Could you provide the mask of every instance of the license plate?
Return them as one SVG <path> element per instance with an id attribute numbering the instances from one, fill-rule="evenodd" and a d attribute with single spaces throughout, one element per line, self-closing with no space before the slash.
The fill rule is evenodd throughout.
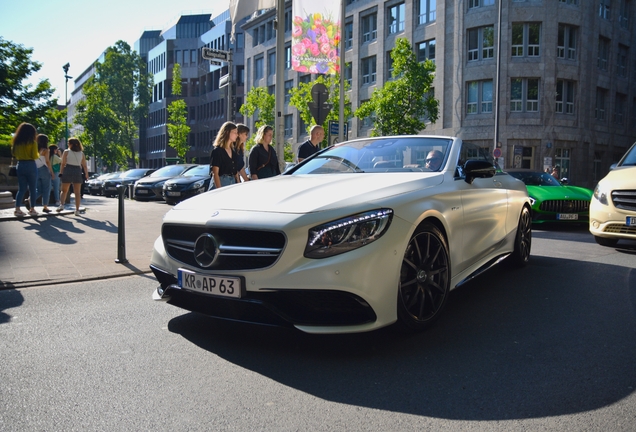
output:
<path id="1" fill-rule="evenodd" d="M 578 220 L 578 214 L 574 213 L 576 214 L 557 214 L 557 220 Z"/>
<path id="2" fill-rule="evenodd" d="M 626 225 L 629 226 L 636 226 L 636 217 L 628 217 L 630 216 L 626 217 Z"/>
<path id="3" fill-rule="evenodd" d="M 116 190 L 116 187 L 109 187 L 111 186 L 104 188 L 107 190 Z"/>
<path id="4" fill-rule="evenodd" d="M 183 269 L 178 269 L 178 285 L 184 289 L 211 295 L 236 298 L 241 298 L 241 278 L 237 277 L 231 277 L 207 275 L 198 273 Z"/>
<path id="5" fill-rule="evenodd" d="M 167 196 L 180 196 L 180 192 L 168 191 L 166 193 Z"/>
<path id="6" fill-rule="evenodd" d="M 143 189 L 140 189 L 136 190 L 136 193 L 139 194 L 147 194 L 148 192 L 148 191 Z"/>

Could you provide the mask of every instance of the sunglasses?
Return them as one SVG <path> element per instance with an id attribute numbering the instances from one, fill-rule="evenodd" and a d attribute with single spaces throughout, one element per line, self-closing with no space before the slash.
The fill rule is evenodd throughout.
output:
<path id="1" fill-rule="evenodd" d="M 425 162 L 428 163 L 435 160 L 439 160 L 442 158 L 436 157 L 432 157 L 434 158 L 429 158 L 425 159 Z"/>

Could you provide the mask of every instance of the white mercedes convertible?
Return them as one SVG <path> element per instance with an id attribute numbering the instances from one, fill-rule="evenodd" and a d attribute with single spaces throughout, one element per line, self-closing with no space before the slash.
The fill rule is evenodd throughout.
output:
<path id="1" fill-rule="evenodd" d="M 454 137 L 430 136 L 396 136 L 352 140 L 323 150 L 278 177 L 220 188 L 184 201 L 165 214 L 160 237 L 156 240 L 150 266 L 160 284 L 152 298 L 189 310 L 219 318 L 263 324 L 292 326 L 308 333 L 336 333 L 369 331 L 395 323 L 407 330 L 421 330 L 432 324 L 444 309 L 451 290 L 504 259 L 517 267 L 528 263 L 531 246 L 530 203 L 525 184 L 498 169 L 488 150 Z"/>

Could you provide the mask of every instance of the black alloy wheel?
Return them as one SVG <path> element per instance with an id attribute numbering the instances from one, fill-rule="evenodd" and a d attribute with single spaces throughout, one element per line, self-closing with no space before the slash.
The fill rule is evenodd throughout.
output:
<path id="1" fill-rule="evenodd" d="M 532 239 L 532 218 L 528 207 L 524 206 L 520 216 L 513 251 L 509 258 L 510 263 L 516 267 L 523 267 L 528 264 L 530 256 Z"/>
<path id="2" fill-rule="evenodd" d="M 399 326 L 408 331 L 420 331 L 430 326 L 440 315 L 446 303 L 450 289 L 450 263 L 448 249 L 445 239 L 440 230 L 432 224 L 426 223 L 418 228 L 413 235 L 405 252 L 401 267 L 398 291 L 398 302 L 397 309 Z"/>

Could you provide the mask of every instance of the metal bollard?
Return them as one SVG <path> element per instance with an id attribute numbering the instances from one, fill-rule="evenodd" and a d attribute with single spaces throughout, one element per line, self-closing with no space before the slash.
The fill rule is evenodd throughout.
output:
<path id="1" fill-rule="evenodd" d="M 118 237 L 117 258 L 114 262 L 122 264 L 128 263 L 128 260 L 126 259 L 125 238 L 125 229 L 124 206 L 124 197 L 126 188 L 122 185 L 117 185 L 118 197 Z"/>

